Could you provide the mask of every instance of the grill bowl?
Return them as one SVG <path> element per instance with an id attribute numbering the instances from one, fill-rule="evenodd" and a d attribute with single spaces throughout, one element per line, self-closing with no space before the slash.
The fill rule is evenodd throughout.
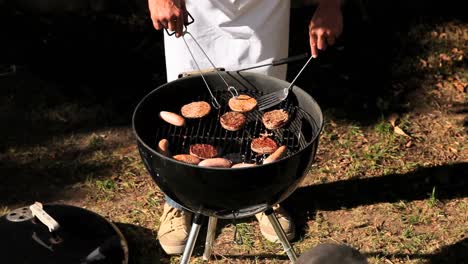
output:
<path id="1" fill-rule="evenodd" d="M 319 106 L 314 99 L 299 87 L 295 86 L 288 104 L 282 107 L 294 110 L 287 132 L 291 130 L 296 137 L 296 141 L 292 140 L 297 149 L 291 148 L 288 156 L 274 163 L 252 167 L 234 169 L 206 168 L 183 163 L 156 153 L 155 148 L 162 135 L 169 136 L 169 142 L 179 141 L 172 150 L 181 151 L 187 147 L 185 133 L 192 133 L 196 126 L 188 124 L 191 129 L 168 127 L 158 116 L 160 111 L 168 111 L 179 112 L 182 105 L 200 98 L 209 98 L 201 76 L 190 76 L 162 85 L 148 94 L 137 106 L 133 115 L 133 129 L 136 136 L 139 152 L 146 168 L 155 182 L 164 193 L 189 211 L 219 218 L 240 218 L 250 216 L 284 200 L 296 189 L 314 159 L 323 123 L 323 117 Z M 240 73 L 224 72 L 223 77 L 242 92 L 257 96 L 276 91 L 288 86 L 287 82 L 269 76 L 244 72 Z M 247 137 L 258 137 L 258 133 L 261 128 L 261 119 L 256 123 L 252 120 L 253 130 L 241 132 L 224 132 L 225 137 L 210 135 L 204 130 L 195 134 L 199 136 L 197 143 L 214 138 L 214 145 L 223 144 L 230 140 L 238 140 Z M 227 105 L 228 93 L 224 84 L 215 73 L 208 73 L 204 76 L 222 105 Z M 243 158 L 250 158 L 250 154 L 245 149 L 250 145 L 243 141 L 240 147 L 246 153 Z M 262 114 L 253 112 L 249 118 L 257 119 Z M 212 111 L 212 115 L 222 114 L 224 110 Z M 274 136 L 285 137 L 284 131 Z M 212 120 L 218 121 L 216 116 Z M 202 122 L 189 120 L 188 122 Z"/>

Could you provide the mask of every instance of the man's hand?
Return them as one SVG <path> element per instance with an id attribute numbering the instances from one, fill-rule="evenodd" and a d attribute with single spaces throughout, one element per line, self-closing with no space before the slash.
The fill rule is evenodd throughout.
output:
<path id="1" fill-rule="evenodd" d="M 187 12 L 185 2 L 185 0 L 148 0 L 148 4 L 152 19 L 155 29 L 160 30 L 164 28 L 171 30 L 176 32 L 176 37 L 180 37 L 182 34 L 184 25 L 187 20 Z"/>
<path id="2" fill-rule="evenodd" d="M 343 25 L 343 20 L 341 10 L 341 0 L 318 0 L 318 6 L 310 22 L 309 27 L 309 35 L 310 41 L 311 53 L 313 57 L 317 57 L 319 48 L 321 50 L 326 49 L 328 45 L 333 45 L 337 37 L 342 33 Z"/>

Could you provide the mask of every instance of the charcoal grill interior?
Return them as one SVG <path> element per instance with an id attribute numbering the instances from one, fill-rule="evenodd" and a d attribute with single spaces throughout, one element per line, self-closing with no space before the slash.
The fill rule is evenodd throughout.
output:
<path id="1" fill-rule="evenodd" d="M 291 121 L 281 129 L 270 131 L 279 145 L 283 144 L 288 147 L 288 156 L 274 163 L 251 167 L 234 169 L 209 168 L 183 163 L 155 152 L 158 141 L 164 138 L 168 139 L 172 155 L 189 153 L 189 145 L 197 143 L 207 143 L 219 148 L 220 156 L 225 157 L 235 162 L 256 162 L 260 164 L 264 156 L 258 156 L 250 150 L 251 139 L 266 131 L 260 117 L 264 114 L 256 110 L 247 114 L 247 122 L 243 129 L 233 132 L 225 130 L 219 122 L 219 117 L 229 109 L 227 103 L 231 95 L 226 90 L 226 86 L 215 73 L 206 73 L 205 77 L 222 107 L 218 110 L 213 109 L 209 115 L 201 119 L 187 120 L 185 127 L 176 127 L 168 124 L 159 118 L 159 111 L 169 111 L 179 113 L 182 105 L 195 101 L 203 100 L 210 102 L 204 82 L 200 76 L 190 76 L 162 85 L 143 98 L 136 108 L 133 117 L 133 126 L 137 141 L 139 151 L 145 166 L 153 179 L 164 193 L 190 211 L 220 218 L 240 218 L 253 215 L 285 199 L 295 190 L 305 175 L 315 155 L 323 122 L 321 109 L 311 96 L 298 87 L 294 87 L 291 100 L 278 106 L 289 112 Z M 268 76 L 248 72 L 232 73 L 222 73 L 229 84 L 234 86 L 242 93 L 255 97 L 282 89 L 288 86 L 287 82 Z"/>
<path id="2" fill-rule="evenodd" d="M 170 149 L 172 154 L 188 154 L 190 145 L 199 143 L 210 144 L 216 147 L 220 156 L 228 159 L 235 163 L 240 163 L 240 162 L 261 164 L 262 159 L 269 155 L 259 155 L 252 151 L 250 147 L 251 140 L 266 132 L 278 143 L 278 146 L 285 145 L 288 151 L 284 158 L 295 153 L 299 150 L 302 149 L 312 140 L 310 130 L 319 130 L 318 125 L 307 113 L 297 106 L 297 100 L 289 100 L 282 103 L 274 109 L 283 109 L 289 113 L 290 121 L 282 128 L 270 131 L 266 129 L 262 122 L 262 118 L 263 112 L 256 110 L 246 113 L 247 121 L 243 128 L 234 132 L 226 130 L 221 126 L 219 121 L 221 116 L 226 112 L 231 111 L 227 103 L 231 96 L 229 92 L 219 90 L 214 93 L 222 107 L 219 109 L 213 109 L 208 116 L 198 119 L 186 119 L 186 125 L 182 127 L 174 126 L 161 121 L 157 127 L 154 147 L 160 139 L 168 139 L 170 143 Z M 203 101 L 210 102 L 210 97 L 207 92 L 203 95 L 199 95 L 184 103 L 189 103 L 193 101 Z M 238 88 L 240 94 L 247 94 L 252 97 L 257 98 L 264 93 Z M 169 111 L 180 113 L 180 109 L 182 105 L 173 105 Z M 305 118 L 309 122 L 302 122 Z M 301 130 L 306 130 L 304 134 Z"/>

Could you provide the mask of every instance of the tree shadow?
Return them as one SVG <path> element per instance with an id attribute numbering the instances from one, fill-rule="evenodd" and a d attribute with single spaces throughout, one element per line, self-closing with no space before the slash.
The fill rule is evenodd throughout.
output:
<path id="1" fill-rule="evenodd" d="M 427 264 L 451 263 L 468 264 L 468 238 L 464 238 L 466 239 L 461 240 L 454 244 L 446 246 L 442 248 L 437 252 L 431 255 L 428 260 Z"/>
<path id="2" fill-rule="evenodd" d="M 419 80 L 433 74 L 417 72 L 414 66 L 404 59 L 427 56 L 427 48 L 418 37 L 407 35 L 411 28 L 422 24 L 429 30 L 439 23 L 446 21 L 466 21 L 466 17 L 461 10 L 461 2 L 454 0 L 442 2 L 434 0 L 426 1 L 394 1 L 388 2 L 364 0 L 345 1 L 344 12 L 344 31 L 337 44 L 344 49 L 330 48 L 320 54 L 297 81 L 297 85 L 311 94 L 319 103 L 325 111 L 335 117 L 365 125 L 370 125 L 378 121 L 381 116 L 389 112 L 408 112 L 418 108 L 416 103 L 408 107 L 405 103 L 408 99 L 410 93 L 418 92 L 424 89 Z M 314 7 L 300 7 L 293 10 L 291 14 L 291 25 L 289 53 L 293 55 L 302 53 L 309 50 L 307 26 L 314 12 Z M 302 66 L 300 63 L 290 65 L 288 69 L 288 80 L 292 80 Z M 398 80 L 404 84 L 399 87 L 394 87 L 394 82 Z M 436 43 L 434 45 L 445 46 Z"/>
<path id="3" fill-rule="evenodd" d="M 457 163 L 453 164 L 424 168 L 420 168 L 405 174 L 392 174 L 370 178 L 343 180 L 329 183 L 313 185 L 301 188 L 295 191 L 284 203 L 294 216 L 299 225 L 305 225 L 306 218 L 313 217 L 316 210 L 338 210 L 344 208 L 351 208 L 362 205 L 366 205 L 385 202 L 411 201 L 428 199 L 434 187 L 435 193 L 437 199 L 441 200 L 450 199 L 468 196 L 468 179 L 466 173 L 468 170 L 468 163 Z"/>
<path id="4" fill-rule="evenodd" d="M 41 143 L 48 137 L 69 131 L 86 128 L 93 129 L 111 125 L 130 124 L 133 110 L 142 97 L 158 86 L 166 82 L 163 37 L 163 33 L 154 31 L 144 1 L 106 1 L 105 8 L 83 12 L 41 12 L 7 0 L 9 6 L 0 10 L 0 33 L 4 41 L 0 42 L 0 64 L 12 63 L 18 66 L 18 73 L 10 77 L 0 77 L 1 86 L 6 88 L 0 91 L 2 105 L 15 104 L 15 111 L 1 111 L 0 121 L 13 124 L 8 130 L 3 132 L 0 136 L 7 136 L 6 146 L 20 131 L 36 131 L 37 136 L 22 135 L 23 140 L 16 140 L 15 144 L 26 144 Z M 462 12 L 455 1 L 446 2 L 442 5 L 437 1 L 395 1 L 388 3 L 377 1 L 354 1 L 348 1 L 344 8 L 345 28 L 342 38 L 337 45 L 345 49 L 331 49 L 322 53 L 299 79 L 297 84 L 315 97 L 325 111 L 341 118 L 366 124 L 374 123 L 386 109 L 379 109 L 376 103 L 379 98 L 386 98 L 384 104 L 397 109 L 407 93 L 421 88 L 416 84 L 405 86 L 405 90 L 399 98 L 392 95 L 391 81 L 394 74 L 392 67 L 401 57 L 395 56 L 402 52 L 409 56 L 416 56 L 422 51 L 415 40 L 408 41 L 402 32 L 407 32 L 414 21 L 421 21 L 428 24 L 443 20 L 463 19 Z M 83 122 L 70 125 L 62 125 L 58 122 L 31 122 L 30 112 L 41 113 L 60 104 L 76 104 L 79 109 L 94 108 L 102 118 L 95 121 L 89 110 Z M 307 27 L 315 7 L 302 7 L 291 10 L 289 55 L 294 55 L 309 51 Z M 289 65 L 288 80 L 292 80 L 302 65 L 298 63 Z M 398 13 L 398 20 L 393 15 Z"/>
<path id="5" fill-rule="evenodd" d="M 83 149 L 77 148 L 72 148 L 62 151 L 57 151 L 57 154 L 51 155 L 46 154 L 30 153 L 32 155 L 40 155 L 35 158 L 30 157 L 25 160 L 21 157 L 14 159 L 0 159 L 0 206 L 14 206 L 27 204 L 31 204 L 35 201 L 50 202 L 72 198 L 77 199 L 86 195 L 86 191 L 82 188 L 75 188 L 73 185 L 77 183 L 85 184 L 87 180 L 96 180 L 104 178 L 120 162 L 117 160 L 96 161 L 86 158 L 97 150 L 93 148 L 88 147 Z M 111 151 L 119 146 L 106 147 L 106 151 Z M 61 156 L 58 159 L 56 155 Z"/>
<path id="6" fill-rule="evenodd" d="M 468 263 L 468 237 L 450 245 L 445 246 L 435 252 L 431 254 L 416 254 L 396 253 L 392 253 L 390 256 L 382 252 L 364 252 L 364 255 L 368 257 L 395 257 L 403 259 L 412 259 L 416 258 L 425 259 L 423 263 L 430 264 L 455 263 L 459 264 L 463 264 Z"/>
<path id="7" fill-rule="evenodd" d="M 0 33 L 4 38 L 0 45 L 0 64 L 13 64 L 17 70 L 11 74 L 0 77 L 0 111 L 0 122 L 9 124 L 8 128 L 0 131 L 0 136 L 5 139 L 0 144 L 0 149 L 42 143 L 56 136 L 98 130 L 105 127 L 131 125 L 131 117 L 136 106 L 145 95 L 162 83 L 165 77 L 164 58 L 161 35 L 149 30 L 146 22 L 137 19 L 132 26 L 121 16 L 115 16 L 111 13 L 99 16 L 70 14 L 54 15 L 40 15 L 12 11 L 0 17 Z"/>
<path id="8" fill-rule="evenodd" d="M 157 235 L 153 230 L 149 229 L 139 226 L 131 224 L 125 223 L 114 223 L 120 230 L 126 239 L 128 244 L 129 250 L 129 264 L 145 264 L 154 263 L 152 264 L 170 263 L 170 257 L 166 255 L 160 246 L 158 240 L 156 239 Z"/>

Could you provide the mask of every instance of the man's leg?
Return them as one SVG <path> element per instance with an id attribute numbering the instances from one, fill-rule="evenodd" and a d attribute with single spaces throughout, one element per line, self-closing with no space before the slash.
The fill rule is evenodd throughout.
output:
<path id="1" fill-rule="evenodd" d="M 166 253 L 170 255 L 178 254 L 182 254 L 184 249 L 187 242 L 188 237 L 191 225 L 192 213 L 184 210 L 183 207 L 168 197 L 166 196 L 166 202 L 164 206 L 164 211 L 161 217 L 160 221 L 160 225 L 158 233 L 158 238 L 161 246 Z"/>

